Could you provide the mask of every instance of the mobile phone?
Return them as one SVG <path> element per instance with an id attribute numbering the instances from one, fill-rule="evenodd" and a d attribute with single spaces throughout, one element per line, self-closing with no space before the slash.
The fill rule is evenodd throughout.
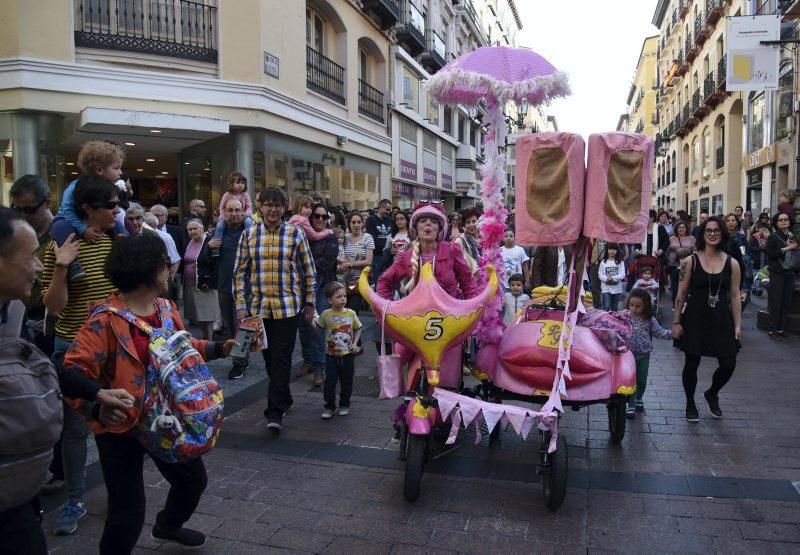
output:
<path id="1" fill-rule="evenodd" d="M 239 345 L 234 345 L 230 352 L 230 356 L 238 358 L 247 358 L 249 354 L 250 349 L 253 339 L 253 331 L 239 328 L 236 333 L 235 338 Z"/>

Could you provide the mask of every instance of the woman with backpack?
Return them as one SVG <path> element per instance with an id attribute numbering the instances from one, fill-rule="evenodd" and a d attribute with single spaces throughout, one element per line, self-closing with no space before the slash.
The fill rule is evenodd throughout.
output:
<path id="1" fill-rule="evenodd" d="M 183 381 L 183 386 L 196 386 L 191 391 L 201 403 L 208 400 L 205 391 L 218 395 L 218 410 L 221 419 L 221 399 L 216 382 L 207 374 L 207 389 L 199 389 L 203 382 L 190 382 L 197 367 L 187 368 L 187 361 L 196 361 L 208 373 L 199 356 L 175 357 L 169 353 L 158 361 L 163 344 L 152 338 L 166 338 L 167 348 L 184 341 L 201 354 L 203 360 L 226 357 L 236 342 L 231 339 L 223 343 L 183 338 L 184 325 L 173 303 L 160 297 L 168 288 L 169 264 L 165 245 L 158 236 L 144 234 L 115 241 L 106 263 L 106 275 L 118 290 L 94 308 L 65 357 L 64 366 L 82 369 L 85 375 L 107 386 L 127 390 L 135 399 L 124 423 L 114 425 L 106 418 L 102 407 L 93 409 L 90 425 L 94 433 L 108 496 L 108 513 L 99 548 L 100 553 L 131 553 L 144 524 L 145 500 L 143 476 L 143 460 L 146 453 L 171 486 L 165 507 L 157 516 L 151 535 L 155 541 L 176 543 L 189 548 L 202 546 L 206 541 L 203 533 L 182 527 L 193 513 L 207 484 L 205 467 L 199 455 L 167 460 L 161 447 L 193 428 L 185 424 L 181 429 L 180 415 L 161 410 L 160 417 L 152 418 L 154 398 L 179 398 L 176 394 L 159 397 L 158 392 L 166 390 L 169 377 Z M 82 401 L 70 401 L 71 405 L 78 411 L 84 408 Z M 168 360 L 179 360 L 178 366 L 167 365 Z M 217 437 L 213 429 L 208 429 L 208 438 Z"/>

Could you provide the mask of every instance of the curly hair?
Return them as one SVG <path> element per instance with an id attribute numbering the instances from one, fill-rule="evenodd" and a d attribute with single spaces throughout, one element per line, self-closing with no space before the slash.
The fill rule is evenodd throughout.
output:
<path id="1" fill-rule="evenodd" d="M 162 239 L 154 233 L 143 233 L 137 236 L 121 238 L 115 241 L 106 262 L 106 275 L 113 285 L 123 293 L 127 293 L 135 290 L 142 286 L 153 288 L 158 288 L 158 275 L 169 263 L 166 246 Z"/>
<path id="2" fill-rule="evenodd" d="M 83 145 L 78 155 L 77 161 L 77 165 L 83 175 L 95 175 L 97 167 L 106 168 L 117 162 L 123 163 L 124 159 L 124 152 L 118 145 L 103 141 L 89 141 Z"/>
<path id="3" fill-rule="evenodd" d="M 244 188 L 245 193 L 247 190 L 247 179 L 244 174 L 238 171 L 233 171 L 230 175 L 228 180 L 227 189 L 230 192 L 235 192 L 234 185 L 235 181 L 240 181 L 244 183 L 245 187 Z"/>

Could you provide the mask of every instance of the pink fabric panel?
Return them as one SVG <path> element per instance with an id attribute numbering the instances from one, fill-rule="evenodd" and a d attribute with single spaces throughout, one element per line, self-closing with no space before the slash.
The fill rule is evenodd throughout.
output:
<path id="1" fill-rule="evenodd" d="M 580 135 L 564 132 L 543 132 L 523 135 L 516 141 L 516 190 L 515 213 L 516 239 L 518 244 L 529 246 L 562 246 L 574 243 L 581 233 L 584 213 L 585 151 L 585 143 Z M 562 150 L 566 158 L 567 182 L 563 185 L 569 189 L 569 205 L 565 215 L 554 219 L 549 216 L 545 218 L 532 214 L 530 209 L 531 203 L 540 206 L 548 203 L 553 204 L 551 194 L 536 194 L 529 204 L 528 168 L 533 152 L 544 148 L 557 148 Z M 558 211 L 546 206 L 542 206 L 542 212 L 551 214 Z"/>
<path id="2" fill-rule="evenodd" d="M 620 243 L 640 242 L 645 235 L 651 198 L 651 184 L 654 155 L 654 145 L 652 139 L 640 134 L 617 132 L 591 134 L 588 144 L 588 158 L 586 182 L 586 209 L 583 227 L 585 236 Z M 641 193 L 640 212 L 631 223 L 622 223 L 609 218 L 606 211 L 606 197 L 609 186 L 608 174 L 611 160 L 615 153 L 622 151 L 634 151 L 643 153 L 641 177 Z"/>

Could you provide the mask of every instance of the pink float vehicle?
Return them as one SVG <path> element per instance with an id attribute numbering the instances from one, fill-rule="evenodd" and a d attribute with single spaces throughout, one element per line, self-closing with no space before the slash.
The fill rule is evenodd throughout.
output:
<path id="1" fill-rule="evenodd" d="M 641 241 L 645 234 L 653 152 L 652 142 L 644 136 L 625 133 L 609 133 L 590 136 L 587 172 L 583 138 L 569 133 L 522 134 L 516 142 L 516 228 L 518 244 L 542 247 L 575 246 L 568 268 L 569 280 L 564 306 L 531 304 L 505 329 L 499 315 L 501 300 L 495 268 L 503 267 L 499 249 L 508 213 L 501 198 L 507 181 L 505 157 L 506 107 L 515 103 L 524 114 L 527 108 L 570 93 L 565 76 L 534 51 L 519 48 L 483 47 L 451 61 L 427 82 L 429 97 L 442 104 L 485 107 L 483 122 L 489 130 L 484 137 L 485 164 L 482 168 L 481 202 L 484 210 L 480 225 L 482 254 L 477 275 L 481 292 L 469 301 L 449 296 L 434 279 L 430 264 L 422 265 L 419 282 L 408 296 L 391 302 L 379 297 L 368 285 L 368 268 L 362 274 L 358 290 L 369 303 L 386 333 L 394 340 L 406 357 L 379 357 L 382 398 L 403 397 L 397 415 L 400 426 L 400 459 L 405 461 L 404 497 L 413 502 L 419 495 L 423 471 L 430 452 L 432 432 L 444 431 L 449 445 L 456 441 L 460 428 L 475 424 L 476 440 L 481 440 L 479 421 L 485 423 L 491 437 L 510 427 L 524 439 L 535 429 L 541 436 L 538 469 L 543 476 L 544 501 L 552 511 L 560 506 L 566 493 L 568 460 L 566 441 L 558 432 L 558 420 L 566 405 L 576 409 L 595 402 L 608 405 L 611 440 L 621 442 L 625 430 L 624 401 L 635 389 L 635 367 L 631 353 L 610 351 L 591 329 L 578 325 L 583 309 L 581 285 L 594 239 L 627 243 Z M 480 346 L 476 361 L 463 357 L 465 340 L 473 334 Z M 465 387 L 462 365 L 469 365 L 479 380 L 473 387 Z M 407 378 L 403 380 L 399 364 L 412 360 Z M 525 406 L 510 404 L 512 400 L 525 401 Z"/>

